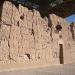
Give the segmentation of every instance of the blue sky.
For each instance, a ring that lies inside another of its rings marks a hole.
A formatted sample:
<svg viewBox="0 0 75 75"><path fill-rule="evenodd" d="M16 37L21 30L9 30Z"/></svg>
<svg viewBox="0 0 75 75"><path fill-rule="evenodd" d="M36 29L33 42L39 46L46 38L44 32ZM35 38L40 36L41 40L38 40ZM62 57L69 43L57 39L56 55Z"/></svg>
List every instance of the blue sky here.
<svg viewBox="0 0 75 75"><path fill-rule="evenodd" d="M68 21L69 23L74 22L75 22L75 14L71 16L70 16L64 19L66 19L66 21Z"/></svg>

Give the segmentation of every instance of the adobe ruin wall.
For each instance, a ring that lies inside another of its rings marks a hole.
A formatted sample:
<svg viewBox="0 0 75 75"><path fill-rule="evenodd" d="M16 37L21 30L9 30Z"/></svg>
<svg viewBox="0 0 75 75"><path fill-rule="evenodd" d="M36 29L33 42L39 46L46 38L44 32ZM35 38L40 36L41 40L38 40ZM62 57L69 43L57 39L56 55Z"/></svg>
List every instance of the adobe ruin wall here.
<svg viewBox="0 0 75 75"><path fill-rule="evenodd" d="M75 40L73 39L73 35L71 29L69 25L64 19L60 17L55 15L56 14L50 14L48 19L47 17L43 18L42 18L39 12L35 10L30 10L27 8L20 5L19 6L17 9L11 2L5 1L3 5L2 13L1 17L0 26L0 63L9 63L14 62L19 63L28 61L30 62L29 60L36 62L41 61L47 63L49 62L51 64L58 64L62 63L63 64L67 63L71 63L75 62ZM56 28L58 21L60 21L62 29L59 32L57 28ZM75 37L75 28L73 26L74 35L74 39ZM62 55L60 51L63 50L63 56L60 55Z"/></svg>

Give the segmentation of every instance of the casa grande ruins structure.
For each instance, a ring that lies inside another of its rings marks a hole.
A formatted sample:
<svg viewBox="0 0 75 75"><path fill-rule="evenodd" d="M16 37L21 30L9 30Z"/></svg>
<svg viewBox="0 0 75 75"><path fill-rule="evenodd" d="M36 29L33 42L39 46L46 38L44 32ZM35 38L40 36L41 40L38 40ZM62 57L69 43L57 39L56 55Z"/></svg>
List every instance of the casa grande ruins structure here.
<svg viewBox="0 0 75 75"><path fill-rule="evenodd" d="M24 63L29 62L38 63L42 62L46 64L48 63L51 64L61 64L74 63L75 61L75 24L72 24L71 26L61 17L57 15L52 13L47 17L42 18L39 12L40 11L35 10L31 10L26 7L25 7L20 4L19 5L17 9L15 6L15 5L8 1L5 1L3 4L2 11L1 10L0 8L0 13L2 12L2 13L0 17L0 64L4 64L19 63ZM1 5L0 7L1 8Z"/></svg>

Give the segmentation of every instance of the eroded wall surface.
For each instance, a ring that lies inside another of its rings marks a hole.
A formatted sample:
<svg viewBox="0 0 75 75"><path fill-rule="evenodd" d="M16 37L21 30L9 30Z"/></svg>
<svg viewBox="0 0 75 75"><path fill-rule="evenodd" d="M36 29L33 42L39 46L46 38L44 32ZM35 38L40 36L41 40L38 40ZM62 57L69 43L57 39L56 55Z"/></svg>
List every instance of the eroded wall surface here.
<svg viewBox="0 0 75 75"><path fill-rule="evenodd" d="M69 63L74 62L75 56L74 58L75 54L75 50L74 52L75 48L75 40L74 42L75 34L75 28L73 24L73 29L71 32L71 27L64 19L53 14L54 15L50 15L52 23L53 33L52 32L54 40L53 46L54 45L55 46L58 48L58 51L60 51L60 46L59 46L61 43L63 46L63 53L64 63ZM62 28L59 33L55 31L57 30L56 27L58 22L60 22L62 27ZM52 50L56 50L57 51L57 50L54 46L54 49ZM55 45L59 45L58 46L57 46ZM73 32L72 33L72 31L73 31ZM56 43L55 44L55 42L56 42ZM58 44L57 43L58 41Z"/></svg>
<svg viewBox="0 0 75 75"><path fill-rule="evenodd" d="M13 62L17 62L15 63L28 61L30 62L29 60L36 62L40 61L47 62L45 63L50 62L52 64L60 64L60 57L62 61L62 56L60 56L60 48L61 50L63 47L63 59L64 63L74 62L75 57L75 50L74 52L75 46L75 42L72 37L71 30L70 32L70 27L66 21L62 18L57 16L54 14L50 14L48 19L47 17L43 18L41 17L39 12L35 10L30 10L27 8L20 5L19 6L17 9L11 2L5 1L3 5L1 20L0 25L0 63L7 62L5 63L10 63L10 59ZM56 28L58 21L62 24L61 25L62 28L59 32L57 28ZM62 48L60 46L61 43L62 47ZM74 30L75 31L75 27ZM74 33L75 36L75 32Z"/></svg>

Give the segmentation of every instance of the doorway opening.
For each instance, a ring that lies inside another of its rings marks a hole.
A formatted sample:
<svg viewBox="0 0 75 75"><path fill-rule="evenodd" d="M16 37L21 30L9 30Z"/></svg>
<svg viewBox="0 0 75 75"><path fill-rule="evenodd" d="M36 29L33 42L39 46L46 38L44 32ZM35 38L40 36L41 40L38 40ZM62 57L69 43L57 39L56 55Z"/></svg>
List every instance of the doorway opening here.
<svg viewBox="0 0 75 75"><path fill-rule="evenodd" d="M60 64L64 64L64 60L63 53L63 44L59 44L59 58Z"/></svg>

